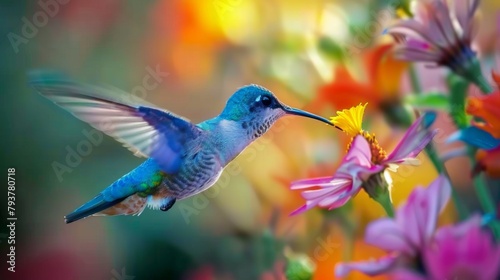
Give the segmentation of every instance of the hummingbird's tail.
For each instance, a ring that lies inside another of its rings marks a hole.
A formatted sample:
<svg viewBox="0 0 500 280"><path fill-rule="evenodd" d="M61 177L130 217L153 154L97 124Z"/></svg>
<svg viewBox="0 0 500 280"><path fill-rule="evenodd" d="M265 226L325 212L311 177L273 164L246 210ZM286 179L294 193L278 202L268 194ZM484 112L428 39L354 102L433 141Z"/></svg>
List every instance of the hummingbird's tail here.
<svg viewBox="0 0 500 280"><path fill-rule="evenodd" d="M140 214L144 209L147 203L147 199L139 196L135 194L124 198L117 199L113 201L106 201L101 193L94 198L80 207L75 210L71 213L65 216L65 222L70 223L87 217L91 215L99 216L102 215L127 215Z"/></svg>

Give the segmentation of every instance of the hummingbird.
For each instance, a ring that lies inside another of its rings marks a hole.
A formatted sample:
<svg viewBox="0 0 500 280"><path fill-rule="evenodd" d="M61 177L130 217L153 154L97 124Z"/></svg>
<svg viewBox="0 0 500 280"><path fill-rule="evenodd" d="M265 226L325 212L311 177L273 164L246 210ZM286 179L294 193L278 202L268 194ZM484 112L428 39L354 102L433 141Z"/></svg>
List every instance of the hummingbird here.
<svg viewBox="0 0 500 280"><path fill-rule="evenodd" d="M147 206L167 212L178 200L184 199L204 191L216 182L227 164L242 152L248 145L261 136L281 117L292 115L305 117L317 120L333 126L329 120L317 115L285 105L269 90L261 86L253 84L241 87L232 94L221 113L215 117L196 124L169 111L158 108L141 99L115 88L99 87L61 79L35 79L29 83L42 95L102 132L116 139L136 155L147 158L143 163L111 184L92 199L64 217L66 224L91 216L140 215Z"/></svg>

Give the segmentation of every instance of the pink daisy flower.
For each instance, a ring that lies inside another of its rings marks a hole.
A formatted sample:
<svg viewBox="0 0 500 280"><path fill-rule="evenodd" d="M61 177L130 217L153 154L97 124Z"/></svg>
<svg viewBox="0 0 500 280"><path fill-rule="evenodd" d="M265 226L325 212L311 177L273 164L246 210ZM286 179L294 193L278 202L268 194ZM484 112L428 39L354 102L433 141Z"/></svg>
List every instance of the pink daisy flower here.
<svg viewBox="0 0 500 280"><path fill-rule="evenodd" d="M387 170L396 171L398 164L418 164L417 156L433 138L437 131L428 129L435 116L431 113L424 114L413 123L392 153L388 155L379 145L374 135L362 130L362 120L366 104L338 112L336 117L332 118L332 123L354 138L349 146L348 151L336 173L330 177L307 179L295 182L291 186L291 190L302 190L301 196L306 200L306 204L293 212L292 215L300 213L315 207L327 208L330 210L342 206L351 198L364 188L372 198L376 198L381 192L388 192L392 181Z"/></svg>
<svg viewBox="0 0 500 280"><path fill-rule="evenodd" d="M412 275L412 267L417 271L421 252L429 243L435 231L438 217L446 204L451 194L451 187L447 179L441 175L427 188L415 188L408 198L406 204L400 206L396 213L395 218L383 218L375 221L369 224L366 230L365 237L365 241L388 252L387 256L377 260L361 262L345 263L341 263L336 266L335 272L337 276L344 277L354 270L360 271L371 276L388 273L398 272L400 276L405 275ZM411 279L403 277L400 279Z"/></svg>
<svg viewBox="0 0 500 280"><path fill-rule="evenodd" d="M446 66L456 73L484 88L491 92L491 87L483 77L476 54L471 47L471 43L473 35L473 19L480 0L457 0L453 1L441 0L417 0L415 18L408 19L399 21L396 25L388 29L389 33L395 37L399 43L395 52L397 57L403 60L422 62L428 62L438 66ZM401 37L406 38L401 41Z"/></svg>

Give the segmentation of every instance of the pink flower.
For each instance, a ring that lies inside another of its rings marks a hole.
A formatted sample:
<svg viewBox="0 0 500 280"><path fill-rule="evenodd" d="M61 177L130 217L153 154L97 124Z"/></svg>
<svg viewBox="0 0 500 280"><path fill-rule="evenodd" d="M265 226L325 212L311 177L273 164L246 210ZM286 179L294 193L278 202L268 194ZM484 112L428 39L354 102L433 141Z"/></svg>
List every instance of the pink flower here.
<svg viewBox="0 0 500 280"><path fill-rule="evenodd" d="M460 0L452 1L452 11L446 0L422 0L417 2L415 18L400 21L394 26L389 29L389 34L401 35L405 35L404 43L400 45L397 51L398 56L404 60L430 62L434 62L440 65L446 65L452 68L456 67L455 63L463 59L467 59L471 56L475 56L470 47L473 29L472 22L475 11L479 4L479 0ZM457 25L453 23L455 15L457 19Z"/></svg>
<svg viewBox="0 0 500 280"><path fill-rule="evenodd" d="M423 257L428 279L436 280L441 279L480 280L492 280L497 279L500 275L500 245L495 243L492 239L490 234L481 229L481 218L476 216L458 225L440 228L436 233L432 243L428 244L423 253Z"/></svg>
<svg viewBox="0 0 500 280"><path fill-rule="evenodd" d="M397 272L407 275L412 275L412 267L415 267L418 262L421 252L429 243L435 231L438 216L446 204L451 194L451 187L445 176L440 176L426 188L415 188L404 205L400 206L397 211L394 219L389 218L385 218L377 220L368 225L365 236L365 241L388 252L387 256L379 260L362 262L346 263L341 263L337 265L335 271L337 276L342 277L348 274L353 270L357 270L372 276L386 273Z"/></svg>
<svg viewBox="0 0 500 280"><path fill-rule="evenodd" d="M384 187L388 190L390 186L390 176L385 170L396 171L398 164L418 164L416 157L432 139L437 131L428 129L430 124L424 123L435 116L430 113L424 114L413 123L392 153L387 156L385 152L378 144L374 136L360 129L363 112L359 113L359 106L339 113L343 120L333 120L345 131L351 131L353 140L348 151L336 173L331 177L327 177L303 180L292 183L291 190L303 190L301 194L306 201L305 205L294 211L291 215L303 212L316 206L331 209L337 208L343 205L363 188L373 197L376 196L377 188ZM346 115L356 116L356 121L350 120Z"/></svg>
<svg viewBox="0 0 500 280"><path fill-rule="evenodd" d="M416 2L416 14L414 18L402 20L387 31L396 38L399 43L395 55L403 60L423 62L430 62L436 65L449 67L453 71L458 74L481 86L488 86L482 76L479 64L476 57L476 53L471 49L471 43L473 35L473 18L476 10L479 4L479 0L457 0L453 1L441 0L421 0ZM399 39L402 37L406 38L403 40Z"/></svg>

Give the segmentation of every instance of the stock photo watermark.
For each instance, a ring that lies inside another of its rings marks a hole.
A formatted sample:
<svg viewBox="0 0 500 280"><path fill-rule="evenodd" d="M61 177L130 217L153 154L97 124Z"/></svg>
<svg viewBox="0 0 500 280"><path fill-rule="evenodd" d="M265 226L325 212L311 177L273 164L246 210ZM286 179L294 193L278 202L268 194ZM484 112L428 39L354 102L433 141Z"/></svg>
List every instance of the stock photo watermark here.
<svg viewBox="0 0 500 280"><path fill-rule="evenodd" d="M19 52L19 48L22 44L26 44L38 34L40 29L44 27L49 23L49 19L55 17L59 13L61 6L66 4L71 0L40 0L37 2L40 10L34 13L31 18L26 17L22 17L21 20L23 24L22 25L20 33L8 32L7 37L13 49L16 54Z"/></svg>
<svg viewBox="0 0 500 280"><path fill-rule="evenodd" d="M354 33L346 43L342 44L346 57L350 57L358 55L365 49L371 46L373 42L377 39L377 37L385 35L384 31L390 26L390 22L394 19L397 14L396 12L403 3L403 1L391 1L387 6L387 7L378 11L371 11L369 15L369 21L361 26L353 26L353 33Z"/></svg>
<svg viewBox="0 0 500 280"><path fill-rule="evenodd" d="M17 220L16 209L16 168L8 168L7 171L7 212L6 227L8 231L6 235L8 246L7 261L8 265L8 271L15 272L16 262L16 224Z"/></svg>
<svg viewBox="0 0 500 280"><path fill-rule="evenodd" d="M308 256L307 262L316 267L319 263L326 261L333 255L341 249L341 245L339 241L334 239L333 235L329 234L325 238L321 237L317 237L315 241L316 244L312 252L312 256ZM293 266L287 269L287 275L293 275L293 279L300 280L307 280L311 279L311 271L303 268L299 266Z"/></svg>
<svg viewBox="0 0 500 280"><path fill-rule="evenodd" d="M135 276L129 275L127 274L126 269L124 266L119 273L116 269L113 269L111 272L112 276L111 280L134 280L135 278Z"/></svg>
<svg viewBox="0 0 500 280"><path fill-rule="evenodd" d="M65 146L66 155L63 162L57 161L53 161L51 165L54 172L59 182L63 182L63 175L71 172L82 163L84 158L90 155L95 147L99 146L103 140L104 134L101 130L90 128L92 129L83 129L82 132L84 138L73 147L69 145ZM141 100L145 99L149 92L157 88L169 74L168 72L163 72L157 64L155 68L148 66L144 69L147 73L142 80L142 84L134 87L129 94L121 96L123 103L136 103ZM101 129L105 131L109 131L113 129L113 122L104 119L98 126Z"/></svg>

